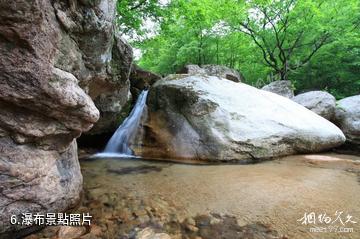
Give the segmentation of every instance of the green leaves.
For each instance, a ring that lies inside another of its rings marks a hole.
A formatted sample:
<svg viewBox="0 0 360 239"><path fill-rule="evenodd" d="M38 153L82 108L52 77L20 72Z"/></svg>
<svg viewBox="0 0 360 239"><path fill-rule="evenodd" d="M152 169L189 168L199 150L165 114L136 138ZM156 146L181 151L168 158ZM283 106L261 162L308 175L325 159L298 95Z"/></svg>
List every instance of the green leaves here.
<svg viewBox="0 0 360 239"><path fill-rule="evenodd" d="M145 18L153 18L158 21L160 30L158 35L134 43L135 47L140 48L143 54L139 62L142 67L164 74L172 73L179 69L185 64L218 64L237 69L244 75L247 83L260 86L279 76L291 80L299 91L307 89L327 89L339 98L353 94L359 94L360 38L359 32L360 20L360 2L356 0L246 0L172 0L166 7L158 5L157 1L147 1L143 9L136 12L129 10L135 3L129 0L121 2L126 5L128 10L119 10L120 17L124 11L123 25L141 32L141 21Z"/></svg>
<svg viewBox="0 0 360 239"><path fill-rule="evenodd" d="M119 0L117 2L117 23L118 29L122 34L126 34L131 36L136 35L142 35L146 33L142 26L146 19L151 19L158 22L162 15L163 7L158 0Z"/></svg>

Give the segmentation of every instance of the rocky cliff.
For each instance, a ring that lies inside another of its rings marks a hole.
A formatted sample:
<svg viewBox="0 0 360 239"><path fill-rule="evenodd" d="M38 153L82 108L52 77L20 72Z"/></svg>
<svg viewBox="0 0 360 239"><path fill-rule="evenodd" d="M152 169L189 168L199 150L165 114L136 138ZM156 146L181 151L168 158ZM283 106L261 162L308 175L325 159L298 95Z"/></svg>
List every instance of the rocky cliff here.
<svg viewBox="0 0 360 239"><path fill-rule="evenodd" d="M82 0L57 1L51 0L16 0L0 2L0 105L2 110L0 119L0 235L16 235L12 232L22 230L26 226L10 224L10 216L28 212L33 213L57 212L66 210L72 207L78 202L82 184L82 178L78 162L75 138L79 137L81 133L88 131L95 125L94 130L99 131L108 130L114 122L124 106L130 99L129 87L130 89L129 77L132 60L132 51L130 46L115 33L115 0L96 0L92 1Z"/></svg>

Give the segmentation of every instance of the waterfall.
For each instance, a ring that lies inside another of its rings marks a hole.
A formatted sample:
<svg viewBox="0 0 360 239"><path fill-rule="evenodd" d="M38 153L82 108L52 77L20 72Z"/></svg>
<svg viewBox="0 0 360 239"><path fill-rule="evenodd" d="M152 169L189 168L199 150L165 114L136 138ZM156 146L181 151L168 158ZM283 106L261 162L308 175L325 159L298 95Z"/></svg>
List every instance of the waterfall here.
<svg viewBox="0 0 360 239"><path fill-rule="evenodd" d="M146 106L146 101L148 93L148 90L144 90L140 94L134 107L127 118L123 122L115 132L110 139L107 144L104 151L99 154L94 155L97 156L104 157L123 156L129 156L134 155L132 151L129 147L129 145L136 135L140 124L142 116Z"/></svg>

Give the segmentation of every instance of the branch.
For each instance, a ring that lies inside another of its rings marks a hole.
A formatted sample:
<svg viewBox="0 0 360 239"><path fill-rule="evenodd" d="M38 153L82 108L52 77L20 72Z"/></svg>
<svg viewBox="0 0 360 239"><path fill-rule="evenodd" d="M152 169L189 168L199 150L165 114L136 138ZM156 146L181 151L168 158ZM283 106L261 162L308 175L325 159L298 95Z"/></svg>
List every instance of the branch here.
<svg viewBox="0 0 360 239"><path fill-rule="evenodd" d="M323 36L316 42L314 43L314 47L312 51L301 63L296 65L297 66L290 67L291 70L294 70L304 65L311 60L311 59L314 55L320 48L326 44L327 44L327 40L330 38L330 34L327 32L325 32Z"/></svg>
<svg viewBox="0 0 360 239"><path fill-rule="evenodd" d="M250 25L240 22L240 25L248 31L244 31L244 30L240 28L236 29L248 35L252 38L254 42L261 50L263 54L263 57L266 62L268 65L276 70L279 70L276 59L275 59L271 53L269 48L266 45L265 39L261 36L258 35L253 29L248 26ZM261 43L257 40L256 36L259 36L262 40L265 46L265 47L261 45ZM268 54L270 58L269 60L268 58Z"/></svg>
<svg viewBox="0 0 360 239"><path fill-rule="evenodd" d="M279 52L279 54L278 55L282 63L284 63L286 62L286 58L283 48L282 50L282 45L284 41L285 38L284 37L281 41L279 35L279 33L280 33L276 27L273 21L275 20L274 18L270 18L270 17L267 13L266 9L260 9L264 15L264 19L267 19L269 24L271 24L274 34L275 32L276 45L273 50L272 52L272 56L274 59L273 54L275 49L278 48ZM280 19L281 18L280 13L277 13L275 17L276 19L277 15Z"/></svg>
<svg viewBox="0 0 360 239"><path fill-rule="evenodd" d="M293 44L291 47L286 49L288 53L287 56L287 58L291 58L290 57L294 49L299 47L298 44L300 41L304 33L304 30L302 30L298 35Z"/></svg>

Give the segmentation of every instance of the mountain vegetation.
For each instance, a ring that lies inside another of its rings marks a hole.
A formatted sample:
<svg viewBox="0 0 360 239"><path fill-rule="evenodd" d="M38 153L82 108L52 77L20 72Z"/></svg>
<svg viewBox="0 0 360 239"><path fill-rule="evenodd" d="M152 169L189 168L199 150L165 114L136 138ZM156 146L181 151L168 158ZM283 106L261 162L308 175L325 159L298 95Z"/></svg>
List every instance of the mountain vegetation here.
<svg viewBox="0 0 360 239"><path fill-rule="evenodd" d="M339 98L360 93L360 2L356 0L335 0L331 1L319 0L251 0L247 1L233 0L172 0L167 2L152 0L137 1L121 0L118 4L119 21L123 31L132 35L132 45L142 51L138 63L141 67L162 74L174 73L187 64L215 64L224 65L238 70L244 75L246 83L260 87L274 80L291 80L297 92L317 89L328 91ZM147 27L150 18L152 25Z"/></svg>

